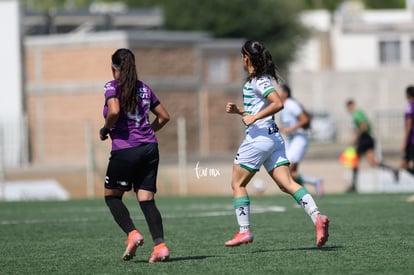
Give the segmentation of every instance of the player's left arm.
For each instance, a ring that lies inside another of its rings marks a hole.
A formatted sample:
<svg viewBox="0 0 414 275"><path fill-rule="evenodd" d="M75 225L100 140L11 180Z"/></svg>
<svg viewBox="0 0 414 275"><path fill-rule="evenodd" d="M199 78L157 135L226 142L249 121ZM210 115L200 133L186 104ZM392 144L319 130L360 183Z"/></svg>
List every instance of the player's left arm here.
<svg viewBox="0 0 414 275"><path fill-rule="evenodd" d="M168 112L164 106L160 103L150 111L156 116L151 125L151 126L155 133L156 132L166 125L170 119L170 116Z"/></svg>
<svg viewBox="0 0 414 275"><path fill-rule="evenodd" d="M279 95L276 91L273 91L268 94L266 98L270 103L267 107L255 114L246 114L243 118L242 120L245 125L248 126L252 124L256 121L263 118L270 116L278 112L283 109L283 103Z"/></svg>
<svg viewBox="0 0 414 275"><path fill-rule="evenodd" d="M289 134L303 127L309 122L309 117L303 112L302 112L297 116L298 120L297 123L289 127L284 128L282 132L285 134Z"/></svg>

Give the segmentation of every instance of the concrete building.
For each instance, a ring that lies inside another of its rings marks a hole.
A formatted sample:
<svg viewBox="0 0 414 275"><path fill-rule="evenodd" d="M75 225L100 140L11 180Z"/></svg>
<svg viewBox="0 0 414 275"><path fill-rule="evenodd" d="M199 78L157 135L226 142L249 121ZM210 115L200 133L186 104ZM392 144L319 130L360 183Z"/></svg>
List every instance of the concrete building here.
<svg viewBox="0 0 414 275"><path fill-rule="evenodd" d="M352 98L356 101L358 106L365 110L374 122L378 139L391 150L398 151L402 140L403 128L402 114L406 106L405 89L409 84L414 85L414 14L413 1L408 0L406 10L366 10L357 2L353 1L343 4L333 15L324 10L304 12L301 18L304 24L312 29L314 33L298 54L297 61L293 63L290 69L289 80L295 95L307 105L310 110L325 111L331 114L337 122L339 143L349 141L348 131L350 126L346 123L349 119L345 111L344 104L346 100Z"/></svg>
<svg viewBox="0 0 414 275"><path fill-rule="evenodd" d="M231 159L244 134L241 122L236 117L225 114L224 107L227 101L241 102L241 88L245 75L240 64L240 49L243 39L216 39L203 32L170 32L158 30L146 30L92 31L87 24L70 33L62 34L26 36L23 44L25 69L24 112L27 117L27 159L36 168L7 173L10 178L28 178L49 176L55 178L75 197L85 197L85 184L102 192L102 180L110 149L109 141L101 142L98 138L98 131L103 124L102 107L104 103L103 84L112 78L110 67L110 56L117 48L124 47L132 49L136 56L139 78L150 85L170 112L173 120L158 135L163 164L171 160L169 167L164 166L160 175L160 191L167 194L201 192L205 194L221 189L223 178L194 178L194 167L217 172L228 181L231 173ZM287 78L294 94L310 111L327 113L334 118L338 131L334 140L326 141L349 144L350 119L344 108L345 101L349 98L354 98L359 106L366 110L374 122L375 131L382 147L395 153L399 151L402 134L402 115L405 105L404 90L407 85L414 83L413 35L414 25L411 9L396 11L367 11L358 6L343 6L334 16L324 11L305 12L302 17L304 23L313 28L313 36L302 48L297 60L291 67ZM179 167L179 123L182 117L186 122L186 150L188 155L196 158L186 167ZM210 159L208 168L198 161ZM218 165L222 156L227 161L225 166ZM183 187L185 179L191 181L187 189Z"/></svg>
<svg viewBox="0 0 414 275"><path fill-rule="evenodd" d="M97 138L98 131L103 124L102 109L104 102L103 85L112 78L110 67L110 57L116 49L122 47L131 48L136 54L139 78L151 86L172 115L172 121L159 135L161 150L165 156L177 156L177 119L181 117L186 119L187 141L188 154L199 155L208 155L232 152L240 141L242 126L234 123L234 118L225 115L224 108L227 100L240 100L241 96L240 88L244 74L240 64L240 50L241 40L230 40L214 39L204 33L195 33L152 31L141 31L131 32L121 31L119 32L98 32L83 34L73 34L27 37L25 42L27 79L26 90L27 97L31 151L31 161L35 163L74 162L85 162L88 153L86 149L90 139L97 148L104 146ZM87 135L89 128L92 136Z"/></svg>

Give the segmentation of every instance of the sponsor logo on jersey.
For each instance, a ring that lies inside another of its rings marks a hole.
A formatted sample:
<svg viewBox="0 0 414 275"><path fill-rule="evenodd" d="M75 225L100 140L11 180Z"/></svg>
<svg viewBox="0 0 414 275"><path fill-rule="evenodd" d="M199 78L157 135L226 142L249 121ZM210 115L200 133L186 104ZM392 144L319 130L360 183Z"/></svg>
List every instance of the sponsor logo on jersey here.
<svg viewBox="0 0 414 275"><path fill-rule="evenodd" d="M146 87L141 87L143 88L139 88L139 93L138 93L140 98L143 99L149 99L150 97L148 90Z"/></svg>
<svg viewBox="0 0 414 275"><path fill-rule="evenodd" d="M126 186L128 185L128 182L124 181L117 181L117 184L125 187Z"/></svg>

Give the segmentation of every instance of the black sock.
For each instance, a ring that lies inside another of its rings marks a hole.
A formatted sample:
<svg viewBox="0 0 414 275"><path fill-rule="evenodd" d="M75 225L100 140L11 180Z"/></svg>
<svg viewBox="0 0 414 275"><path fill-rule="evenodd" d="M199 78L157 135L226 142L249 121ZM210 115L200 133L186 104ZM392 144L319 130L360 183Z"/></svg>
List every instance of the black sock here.
<svg viewBox="0 0 414 275"><path fill-rule="evenodd" d="M356 168L353 168L352 173L352 182L351 189L352 191L356 191L356 187L358 178L358 170L360 169Z"/></svg>
<svg viewBox="0 0 414 275"><path fill-rule="evenodd" d="M112 214L114 219L123 231L127 234L132 231L136 229L130 217L130 214L127 208L123 202L121 197L113 196L105 196L105 201L110 210Z"/></svg>
<svg viewBox="0 0 414 275"><path fill-rule="evenodd" d="M145 201L139 202L141 208L149 228L149 230L151 234L153 239L154 245L157 245L163 242L164 242L164 236L162 218L160 213L155 204L155 200L151 200L149 201Z"/></svg>
<svg viewBox="0 0 414 275"><path fill-rule="evenodd" d="M380 167L384 169L388 170L393 173L395 181L398 182L399 180L399 170L397 169L395 169L388 165L382 162L381 162L377 165Z"/></svg>

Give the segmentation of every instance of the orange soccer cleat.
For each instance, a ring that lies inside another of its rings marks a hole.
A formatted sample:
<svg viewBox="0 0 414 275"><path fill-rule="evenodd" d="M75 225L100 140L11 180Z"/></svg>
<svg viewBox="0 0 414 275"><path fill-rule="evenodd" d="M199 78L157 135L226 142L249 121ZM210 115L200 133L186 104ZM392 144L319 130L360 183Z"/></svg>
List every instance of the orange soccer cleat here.
<svg viewBox="0 0 414 275"><path fill-rule="evenodd" d="M125 242L127 245L126 249L123 255L123 259L124 261L128 261L132 259L135 255L136 251L138 247L143 245L144 241L143 237L142 236L137 230L134 230L130 232L126 241Z"/></svg>
<svg viewBox="0 0 414 275"><path fill-rule="evenodd" d="M169 251L165 243L158 244L160 245L155 246L153 251L151 254L149 261L149 263L159 262L166 261L169 259Z"/></svg>
<svg viewBox="0 0 414 275"><path fill-rule="evenodd" d="M250 229L247 230L247 231L243 233L237 232L232 239L226 242L225 243L226 246L238 246L242 244L247 244L253 242L253 236Z"/></svg>
<svg viewBox="0 0 414 275"><path fill-rule="evenodd" d="M315 224L316 236L316 243L318 247L319 247L323 246L328 240L329 234L328 232L330 219L326 216L322 215L319 214Z"/></svg>

